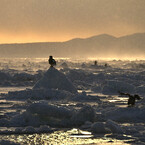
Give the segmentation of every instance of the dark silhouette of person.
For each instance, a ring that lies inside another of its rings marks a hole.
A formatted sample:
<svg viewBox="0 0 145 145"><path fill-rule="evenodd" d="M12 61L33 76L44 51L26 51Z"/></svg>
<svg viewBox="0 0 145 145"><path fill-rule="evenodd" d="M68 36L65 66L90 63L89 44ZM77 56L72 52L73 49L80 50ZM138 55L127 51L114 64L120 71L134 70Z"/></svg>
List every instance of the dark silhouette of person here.
<svg viewBox="0 0 145 145"><path fill-rule="evenodd" d="M56 64L56 62L54 58L53 60L53 56L49 56L49 60L48 60L51 67L55 66Z"/></svg>
<svg viewBox="0 0 145 145"><path fill-rule="evenodd" d="M128 93L123 93L119 91L120 96L121 95L125 95L129 97L128 102L128 107L133 107L135 105L135 101L136 99L139 100L142 98L138 95L137 94L133 95L132 95Z"/></svg>

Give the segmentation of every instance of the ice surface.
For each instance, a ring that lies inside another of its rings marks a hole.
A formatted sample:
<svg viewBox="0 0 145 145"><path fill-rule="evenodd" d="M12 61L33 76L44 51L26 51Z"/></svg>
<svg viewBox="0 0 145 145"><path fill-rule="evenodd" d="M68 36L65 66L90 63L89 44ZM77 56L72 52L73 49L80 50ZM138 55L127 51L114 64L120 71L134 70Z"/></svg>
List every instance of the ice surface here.
<svg viewBox="0 0 145 145"><path fill-rule="evenodd" d="M9 122L8 126L12 126L10 127L14 126L17 127L32 126L36 127L37 125L37 127L41 125L42 124L38 117L34 115L30 114L32 113L25 112L23 113L22 113L19 115L17 115L10 119Z"/></svg>
<svg viewBox="0 0 145 145"><path fill-rule="evenodd" d="M51 132L52 130L49 126L45 125L41 125L40 128L37 129L37 131L41 133L46 132Z"/></svg>
<svg viewBox="0 0 145 145"><path fill-rule="evenodd" d="M144 123L145 117L145 108L143 107L140 108L136 107L132 108L134 107L129 107L125 108L117 108L107 111L106 110L105 116L106 114L106 118L119 122L141 122L143 121Z"/></svg>
<svg viewBox="0 0 145 145"><path fill-rule="evenodd" d="M32 114L38 115L40 117L48 117L46 118L52 117L60 119L66 118L70 118L72 115L73 113L74 112L64 107L60 107L53 105L48 105L48 104L44 102L40 103L42 102L38 103L35 103L29 106L26 111Z"/></svg>
<svg viewBox="0 0 145 145"><path fill-rule="evenodd" d="M66 62L64 62L59 66L65 69L66 68L68 68L68 66Z"/></svg>
<svg viewBox="0 0 145 145"><path fill-rule="evenodd" d="M26 126L28 127L24 128L22 132L27 133L36 133L35 127L34 129L32 126Z"/></svg>
<svg viewBox="0 0 145 145"><path fill-rule="evenodd" d="M112 131L108 131L110 130L105 127L105 123L101 122L94 122L96 123L92 124L91 129L93 133L100 134L105 134L110 132Z"/></svg>
<svg viewBox="0 0 145 145"><path fill-rule="evenodd" d="M38 81L34 86L33 89L43 88L44 89L53 89L64 90L68 91L72 93L77 93L77 91L75 87L73 85L66 77L63 73L59 72L58 70L53 67L50 67L46 73L44 74L43 78Z"/></svg>
<svg viewBox="0 0 145 145"><path fill-rule="evenodd" d="M81 101L79 102L86 101L95 101L96 103L100 103L100 100L98 96L97 95L95 96L87 95L85 91L83 91L83 92L77 95L76 95L73 97L72 98L73 101Z"/></svg>
<svg viewBox="0 0 145 145"><path fill-rule="evenodd" d="M136 92L141 95L144 95L145 93L145 85L140 85L142 86L138 86L136 89Z"/></svg>
<svg viewBox="0 0 145 145"><path fill-rule="evenodd" d="M46 89L40 88L41 89L37 88L39 89L28 89L20 91L16 91L12 92L14 91L7 92L9 93L5 95L7 99L14 99L25 100L29 99L34 100L40 100L47 99L45 100L52 99L66 99L70 97L73 97L74 95L72 93L62 90L48 89L50 88Z"/></svg>
<svg viewBox="0 0 145 145"><path fill-rule="evenodd" d="M95 113L94 109L90 106L85 106L83 107L78 111L74 109L71 110L64 107L52 105L50 105L46 103L41 102L39 103L35 103L29 106L26 111L27 111L28 115L30 113L34 115L34 114L38 116L41 120L49 121L49 119L61 121L60 123L64 126L65 126L64 122L65 123L67 123L66 125L73 126L79 126L83 124L87 121L89 121L93 122L95 119ZM67 119L67 122L66 121L65 119ZM57 123L58 125L58 121Z"/></svg>
<svg viewBox="0 0 145 145"><path fill-rule="evenodd" d="M99 62L102 67L91 66L95 63L92 61L77 61L79 60L71 61L58 61L57 68L52 68L48 69L48 64L47 60L40 61L40 60L27 59L25 60L14 60L10 61L4 60L0 64L0 86L3 87L0 96L1 101L0 106L0 127L4 127L6 127L6 131L2 131L2 128L0 129L0 133L19 133L40 133L53 131L52 127L57 128L71 128L75 127L90 131L94 134L104 134L111 133L115 136L117 134L123 134L128 135L144 143L145 117L145 86L145 70L144 65L145 61L126 61L116 60L107 62L111 67L106 68L102 65L106 63L105 61ZM137 94L141 95L142 99L136 102L134 107L127 107L127 103L128 97L123 96L119 96L118 91L121 91L125 93ZM60 65L65 62L70 67L61 69ZM14 131L10 131L9 127L17 128ZM23 90L19 89L23 86ZM4 100L7 103L3 103ZM9 86L9 88L4 88Z"/></svg>
<svg viewBox="0 0 145 145"><path fill-rule="evenodd" d="M96 116L94 115L96 115L94 109L90 106L85 106L83 107L77 112L73 115L71 121L74 123L72 124L79 126L77 125L82 125L83 124L87 121L93 122L94 121Z"/></svg>
<svg viewBox="0 0 145 145"><path fill-rule="evenodd" d="M123 129L119 126L121 125L117 125L119 124L111 120L107 120L106 125L111 131L113 133L123 133Z"/></svg>
<svg viewBox="0 0 145 145"><path fill-rule="evenodd" d="M24 126L32 126L36 127L41 125L46 124L54 126L59 126L57 125L64 127L70 126L71 127L79 126L83 125L86 121L92 122L94 121L96 116L95 111L91 106L83 106L80 110L72 109L71 110L65 107L53 105L49 105L48 103L41 101L43 102L34 103L29 106L28 107L25 112L22 113L13 117L13 118L3 124L3 126L15 126L19 127ZM31 128L29 129L28 127L29 132L31 132ZM1 122L3 120L1 119L0 119ZM32 131L34 131L33 128Z"/></svg>
<svg viewBox="0 0 145 145"><path fill-rule="evenodd" d="M122 92L134 93L135 91L135 87L133 85L129 84L127 82L117 81L112 80L114 81L109 81L108 80L107 85L104 86L103 89L102 93L105 94L112 94L110 95L114 94L112 95L118 94L119 91Z"/></svg>
<svg viewBox="0 0 145 145"><path fill-rule="evenodd" d="M111 120L107 120L106 122L96 122L92 124L91 129L93 133L99 134L103 133L101 134L111 133L115 133L122 134L123 132L123 130L119 124Z"/></svg>

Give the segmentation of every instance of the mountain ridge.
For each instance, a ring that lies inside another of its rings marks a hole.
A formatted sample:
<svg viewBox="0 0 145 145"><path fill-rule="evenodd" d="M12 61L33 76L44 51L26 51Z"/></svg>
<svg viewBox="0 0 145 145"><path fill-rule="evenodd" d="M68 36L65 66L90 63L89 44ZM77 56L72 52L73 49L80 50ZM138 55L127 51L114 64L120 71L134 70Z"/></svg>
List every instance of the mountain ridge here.
<svg viewBox="0 0 145 145"><path fill-rule="evenodd" d="M106 34L102 34L93 36L86 38L75 38L67 41L61 42L44 42L24 43L20 43L4 44L0 44L0 57L11 57L9 56L16 57L48 57L49 55L53 55L59 57L71 57L75 56L79 57L100 56L107 56L107 57L115 55L117 56L120 55L124 56L124 55L128 54L128 56L133 55L143 55L144 49L145 51L145 33L133 33L135 34L118 37L115 37L111 35Z"/></svg>
<svg viewBox="0 0 145 145"><path fill-rule="evenodd" d="M144 33L134 33L129 35L125 35L118 37L111 35L110 35L106 33L101 34L97 35L90 36L85 38L81 38L79 37L64 41L54 41L50 42L52 41L38 42L40 41L36 42L30 42L16 43L0 43L0 45L5 45L18 44L27 44L40 43L62 43L74 40L78 40L78 39L82 40L89 39L95 37L93 38L102 36L106 36L110 37L108 36L115 38L121 38L125 37L132 36L140 34L143 35L141 34L145 35L145 31Z"/></svg>

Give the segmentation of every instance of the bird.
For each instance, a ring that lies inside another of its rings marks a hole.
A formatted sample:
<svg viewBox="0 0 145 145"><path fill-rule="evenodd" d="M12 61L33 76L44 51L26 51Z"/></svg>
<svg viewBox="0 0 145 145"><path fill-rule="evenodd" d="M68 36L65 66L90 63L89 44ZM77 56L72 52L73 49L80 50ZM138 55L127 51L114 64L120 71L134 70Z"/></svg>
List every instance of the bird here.
<svg viewBox="0 0 145 145"><path fill-rule="evenodd" d="M128 106L131 107L135 105L135 101L136 99L139 100L142 98L138 95L137 94L133 95L132 95L128 93L124 93L119 91L118 93L121 95L125 95L129 97L128 102Z"/></svg>
<svg viewBox="0 0 145 145"><path fill-rule="evenodd" d="M54 58L53 60L53 56L49 56L49 60L48 60L51 67L55 66L56 64L56 62Z"/></svg>

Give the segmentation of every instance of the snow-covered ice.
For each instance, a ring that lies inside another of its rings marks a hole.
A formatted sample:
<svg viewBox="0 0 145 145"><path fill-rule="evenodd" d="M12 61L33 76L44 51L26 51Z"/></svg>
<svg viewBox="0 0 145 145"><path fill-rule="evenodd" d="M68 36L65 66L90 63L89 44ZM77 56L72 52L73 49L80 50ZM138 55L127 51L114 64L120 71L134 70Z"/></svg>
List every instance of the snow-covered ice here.
<svg viewBox="0 0 145 145"><path fill-rule="evenodd" d="M75 87L73 85L66 77L63 73L59 72L58 70L53 67L50 67L48 70L40 80L34 85L33 89L43 88L44 89L53 89L64 90L68 91L72 93L77 93L77 91Z"/></svg>
<svg viewBox="0 0 145 145"><path fill-rule="evenodd" d="M145 66L144 68L145 61L141 60L131 61L112 60L114 61L98 61L99 65L95 66L93 61L83 60L57 60L57 68L49 67L47 59L13 59L12 61L5 59L1 59L0 68L0 101L1 99L0 106L0 134L18 134L51 133L58 129L69 128L74 128L74 127L88 131L94 135L105 134L112 134L111 138L116 138L133 140L135 144L139 143L144 144L145 140L143 139L145 126L145 97ZM128 96L119 96L119 91L132 94L139 94L142 99L140 100L136 100L135 107L127 107ZM0 143L7 143L12 144L11 140L4 141L3 139ZM107 62L108 67L103 66Z"/></svg>

